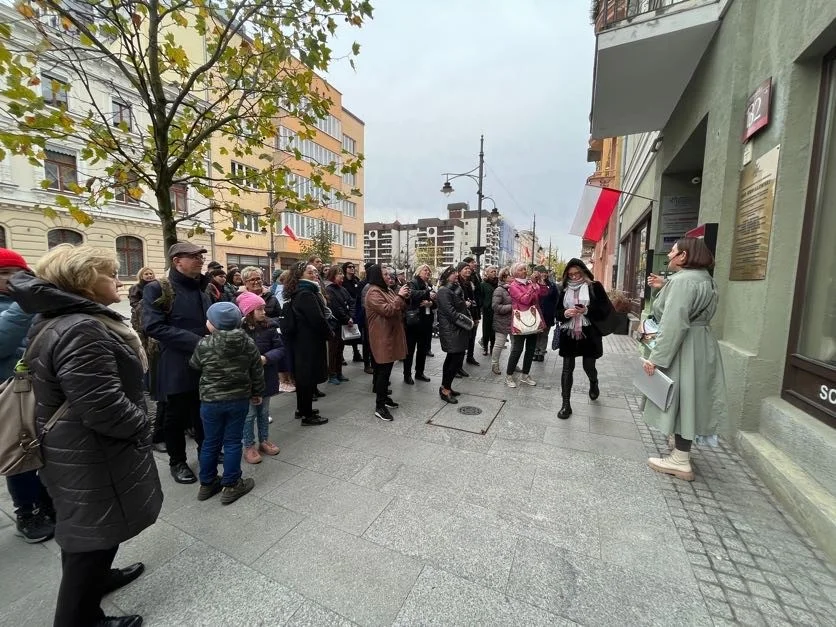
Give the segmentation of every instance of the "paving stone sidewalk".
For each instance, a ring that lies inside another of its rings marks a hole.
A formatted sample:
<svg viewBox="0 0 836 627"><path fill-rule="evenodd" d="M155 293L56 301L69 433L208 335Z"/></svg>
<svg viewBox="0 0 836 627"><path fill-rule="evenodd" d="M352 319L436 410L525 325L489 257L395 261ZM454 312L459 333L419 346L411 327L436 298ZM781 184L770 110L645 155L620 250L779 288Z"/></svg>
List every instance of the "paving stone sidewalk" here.
<svg viewBox="0 0 836 627"><path fill-rule="evenodd" d="M599 366L602 396L590 403L586 378L578 368L572 418L558 421L560 360L552 353L531 371L539 386L508 389L485 362L457 383L461 404L446 408L437 395L443 353L434 341L436 356L428 361L429 384L403 385L398 363L392 377L395 398L401 402L392 424L374 419L370 377L353 363L345 371L350 383L321 387L329 395L317 404L331 422L323 427L302 427L291 417L296 400L289 394L273 398L271 436L281 447L281 454L244 470L257 481L254 492L229 507L196 500L196 488L172 483L164 455L157 459L166 498L159 522L119 550L117 566L143 560L148 570L138 581L106 598L107 612L143 614L148 625L403 625L407 624L604 625L836 625L836 569L777 502L729 445L694 448L696 482L686 483L651 472L644 459L667 448L663 438L644 427L629 372L636 348L629 338L609 337ZM0 510L0 626L50 625L60 573L59 550L54 542L31 546L14 536L9 497L3 492ZM488 424L485 435L464 430Z"/></svg>

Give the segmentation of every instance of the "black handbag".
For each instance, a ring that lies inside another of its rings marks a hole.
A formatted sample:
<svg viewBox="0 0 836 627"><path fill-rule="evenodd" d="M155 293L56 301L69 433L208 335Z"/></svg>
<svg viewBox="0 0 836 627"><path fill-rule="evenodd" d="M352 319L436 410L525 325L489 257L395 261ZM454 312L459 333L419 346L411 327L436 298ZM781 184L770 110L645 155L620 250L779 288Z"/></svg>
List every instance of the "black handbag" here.
<svg viewBox="0 0 836 627"><path fill-rule="evenodd" d="M420 313L418 309L410 309L405 311L405 321L407 326L417 326L420 322Z"/></svg>
<svg viewBox="0 0 836 627"><path fill-rule="evenodd" d="M474 323L472 319L466 315L462 313L457 313L454 320L454 324L459 327L468 332L472 330L474 326Z"/></svg>

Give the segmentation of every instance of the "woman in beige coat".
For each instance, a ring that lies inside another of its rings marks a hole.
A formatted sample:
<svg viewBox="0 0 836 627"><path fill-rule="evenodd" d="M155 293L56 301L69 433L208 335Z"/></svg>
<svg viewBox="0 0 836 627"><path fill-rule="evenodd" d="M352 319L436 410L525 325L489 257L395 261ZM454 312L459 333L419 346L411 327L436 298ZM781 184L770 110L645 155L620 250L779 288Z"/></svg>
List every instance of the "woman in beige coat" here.
<svg viewBox="0 0 836 627"><path fill-rule="evenodd" d="M393 421L389 408L399 407L388 394L389 381L394 362L406 358L407 348L404 321L404 312L407 306L410 290L408 285L401 286L396 293L391 291L388 286L380 265L376 264L367 271L367 280L370 287L365 298L365 308L370 347L374 361L373 387L376 394L376 403L375 416L384 421Z"/></svg>
<svg viewBox="0 0 836 627"><path fill-rule="evenodd" d="M648 459L648 464L653 470L690 481L695 478L690 460L691 443L696 437L716 435L719 425L727 421L725 378L719 345L708 326L717 309L718 297L714 282L708 271L713 265L713 256L701 239L683 238L675 243L668 255L669 268L676 273L665 283L653 305L652 314L660 325L655 344L643 366L646 373L651 377L659 367L674 381L674 395L667 409L663 410L647 401L643 419L650 426L674 437L675 446L669 456Z"/></svg>

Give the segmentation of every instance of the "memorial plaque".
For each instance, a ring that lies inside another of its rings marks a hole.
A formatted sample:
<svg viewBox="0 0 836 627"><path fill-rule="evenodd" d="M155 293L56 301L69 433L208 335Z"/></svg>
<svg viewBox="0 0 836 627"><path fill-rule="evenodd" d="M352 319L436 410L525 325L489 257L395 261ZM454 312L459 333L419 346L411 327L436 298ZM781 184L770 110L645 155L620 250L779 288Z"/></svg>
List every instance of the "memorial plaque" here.
<svg viewBox="0 0 836 627"><path fill-rule="evenodd" d="M753 280L763 280L766 274L774 205L775 188L779 159L780 145L776 147L758 159L743 168L741 172L737 211L733 240L730 273L730 280L736 281Z"/></svg>

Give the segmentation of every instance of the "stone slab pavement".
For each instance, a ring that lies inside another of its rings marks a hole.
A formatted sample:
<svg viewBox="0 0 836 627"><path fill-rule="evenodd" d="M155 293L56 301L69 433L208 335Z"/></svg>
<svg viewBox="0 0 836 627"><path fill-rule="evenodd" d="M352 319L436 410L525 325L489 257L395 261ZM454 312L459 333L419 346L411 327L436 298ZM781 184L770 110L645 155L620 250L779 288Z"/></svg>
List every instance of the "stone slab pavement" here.
<svg viewBox="0 0 836 627"><path fill-rule="evenodd" d="M255 491L229 507L196 500L196 488L172 483L164 455L157 459L166 498L160 521L118 551L117 566L143 560L148 570L140 579L104 600L108 613L142 613L148 625L400 625L411 624L600 625L836 625L836 568L787 514L735 452L728 446L694 449L697 480L689 484L651 472L644 459L665 449L665 439L644 427L628 371L638 352L629 338L610 337L600 367L602 396L590 403L585 375L578 371L571 419L558 421L560 359L553 353L531 370L539 386L511 389L490 373L487 359L456 384L478 425L490 424L486 434L468 432L467 415L450 416L437 394L443 355L436 340L427 371L433 382L406 387L397 364L391 382L400 405L391 424L374 419L371 380L355 363L346 368L349 383L321 386L328 396L317 403L329 425L303 428L293 418L293 395L273 398L271 436L281 447L280 455L244 470L257 481ZM60 573L59 549L54 542L29 546L13 535L12 508L5 492L0 501L0 626L50 625ZM452 428L427 424L435 415Z"/></svg>

